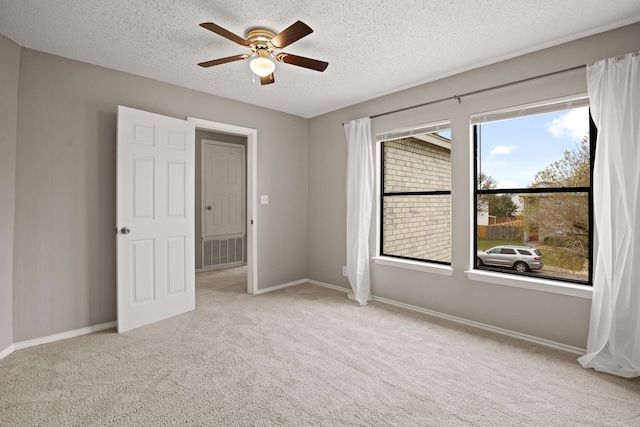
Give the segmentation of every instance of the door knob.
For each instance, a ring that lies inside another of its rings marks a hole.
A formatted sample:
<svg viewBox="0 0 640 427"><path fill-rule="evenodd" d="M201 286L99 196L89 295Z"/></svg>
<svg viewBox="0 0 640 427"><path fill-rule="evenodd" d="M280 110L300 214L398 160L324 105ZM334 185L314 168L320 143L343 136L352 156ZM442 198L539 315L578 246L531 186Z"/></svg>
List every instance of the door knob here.
<svg viewBox="0 0 640 427"><path fill-rule="evenodd" d="M120 231L121 231L121 234L128 234L130 233L130 229L126 227L122 227Z"/></svg>
<svg viewBox="0 0 640 427"><path fill-rule="evenodd" d="M208 205L206 209L210 211L211 209L212 211L212 206L209 205L209 207Z"/></svg>

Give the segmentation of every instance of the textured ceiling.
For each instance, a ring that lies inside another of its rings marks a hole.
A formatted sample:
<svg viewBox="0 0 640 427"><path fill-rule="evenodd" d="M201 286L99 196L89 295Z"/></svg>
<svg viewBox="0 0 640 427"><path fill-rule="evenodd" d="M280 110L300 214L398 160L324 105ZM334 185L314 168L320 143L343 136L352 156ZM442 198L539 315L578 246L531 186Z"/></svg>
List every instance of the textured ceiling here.
<svg viewBox="0 0 640 427"><path fill-rule="evenodd" d="M245 0L241 2L216 0L0 0L0 33L22 46L187 87L308 118L365 100L488 64L628 24L640 21L640 0L358 0L299 0L295 1ZM253 84L248 61L233 62L206 69L196 66L203 61L245 53L249 50L200 27L199 23L211 21L243 37L249 28L260 26L279 32L300 19L315 32L287 47L283 51L330 62L324 73L277 62L274 85Z"/></svg>

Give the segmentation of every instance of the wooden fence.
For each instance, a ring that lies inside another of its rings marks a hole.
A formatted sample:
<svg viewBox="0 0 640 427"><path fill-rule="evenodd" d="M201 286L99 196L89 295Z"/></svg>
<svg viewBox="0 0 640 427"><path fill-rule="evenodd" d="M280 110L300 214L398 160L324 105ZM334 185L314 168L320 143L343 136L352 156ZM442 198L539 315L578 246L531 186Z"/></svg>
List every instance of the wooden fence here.
<svg viewBox="0 0 640 427"><path fill-rule="evenodd" d="M487 226L483 225L479 225L478 230L477 237L481 239L502 240L516 240L520 239L521 235L520 227L516 226L504 225L491 225Z"/></svg>

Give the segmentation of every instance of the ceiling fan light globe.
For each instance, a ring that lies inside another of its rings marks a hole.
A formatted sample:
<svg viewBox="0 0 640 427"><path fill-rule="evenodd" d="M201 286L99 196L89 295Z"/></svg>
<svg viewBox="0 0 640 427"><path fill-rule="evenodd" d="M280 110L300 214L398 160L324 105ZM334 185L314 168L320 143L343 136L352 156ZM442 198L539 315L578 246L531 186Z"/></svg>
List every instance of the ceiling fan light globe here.
<svg viewBox="0 0 640 427"><path fill-rule="evenodd" d="M272 61L267 58L261 57L253 59L250 63L250 67L253 72L260 77L264 77L272 74L275 69L275 65Z"/></svg>

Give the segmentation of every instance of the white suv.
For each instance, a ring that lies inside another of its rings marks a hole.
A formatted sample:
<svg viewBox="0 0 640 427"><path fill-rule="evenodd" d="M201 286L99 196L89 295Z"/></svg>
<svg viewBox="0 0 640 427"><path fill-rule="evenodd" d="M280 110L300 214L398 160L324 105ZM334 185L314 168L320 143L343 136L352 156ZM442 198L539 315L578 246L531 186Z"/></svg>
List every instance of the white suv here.
<svg viewBox="0 0 640 427"><path fill-rule="evenodd" d="M530 270L534 270L541 269L544 265L542 253L536 248L525 246L496 246L485 251L477 251L477 266L487 265L494 266L499 266L513 268L519 272L526 272Z"/></svg>

